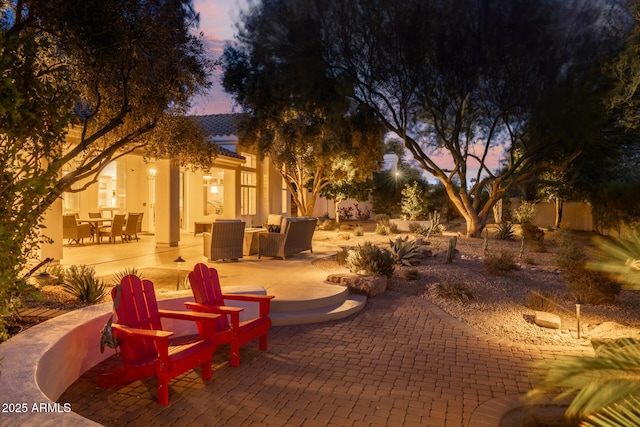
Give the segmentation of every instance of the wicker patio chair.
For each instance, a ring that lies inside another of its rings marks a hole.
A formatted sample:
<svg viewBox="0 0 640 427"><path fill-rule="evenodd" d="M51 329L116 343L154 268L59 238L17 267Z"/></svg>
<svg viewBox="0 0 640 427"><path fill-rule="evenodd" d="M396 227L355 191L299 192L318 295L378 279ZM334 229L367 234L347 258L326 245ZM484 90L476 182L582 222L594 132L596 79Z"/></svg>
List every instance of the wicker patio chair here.
<svg viewBox="0 0 640 427"><path fill-rule="evenodd" d="M63 215L63 239L68 239L68 244L74 242L78 244L82 244L84 238L93 238L92 229L90 224L78 224L75 214Z"/></svg>
<svg viewBox="0 0 640 427"><path fill-rule="evenodd" d="M203 232L203 251L208 260L228 260L237 260L243 256L243 245L245 222L238 220L216 220L212 225L212 229L211 233Z"/></svg>
<svg viewBox="0 0 640 427"><path fill-rule="evenodd" d="M263 233L259 235L260 243L258 257L265 256L280 257L284 260L288 256L307 250L312 252L312 240L315 230L317 222L316 218L287 218L283 223L284 225L279 233L273 232Z"/></svg>
<svg viewBox="0 0 640 427"><path fill-rule="evenodd" d="M129 213L127 217L125 226L123 234L127 241L131 241L132 239L139 240L137 233L138 225L138 221L140 214L136 213Z"/></svg>
<svg viewBox="0 0 640 427"><path fill-rule="evenodd" d="M125 214L115 214L112 223L110 227L104 227L99 230L99 237L101 242L102 237L108 237L110 242L115 243L118 236L120 237L122 242L124 242L124 230Z"/></svg>

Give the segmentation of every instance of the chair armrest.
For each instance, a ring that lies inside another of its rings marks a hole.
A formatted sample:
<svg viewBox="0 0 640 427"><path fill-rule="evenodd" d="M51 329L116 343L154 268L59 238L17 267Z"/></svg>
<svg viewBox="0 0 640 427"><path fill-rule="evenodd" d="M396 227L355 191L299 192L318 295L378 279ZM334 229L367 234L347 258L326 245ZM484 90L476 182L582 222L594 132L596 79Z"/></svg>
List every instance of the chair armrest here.
<svg viewBox="0 0 640 427"><path fill-rule="evenodd" d="M217 318L221 315L228 314L231 318L231 323L233 328L235 329L239 328L239 313L245 309L238 307L216 306L210 305L191 302L185 302L185 306L195 312L202 313L220 313L218 314L214 314Z"/></svg>
<svg viewBox="0 0 640 427"><path fill-rule="evenodd" d="M202 321L203 320L215 320L221 316L217 314L206 313L187 311L182 311L166 310L160 309L158 311L161 317L164 317L182 320Z"/></svg>
<svg viewBox="0 0 640 427"><path fill-rule="evenodd" d="M242 301L248 301L259 302L262 300L270 300L274 298L274 296L270 295L243 294L222 294L223 299L235 300Z"/></svg>
<svg viewBox="0 0 640 427"><path fill-rule="evenodd" d="M167 339L175 334L169 331L157 330L153 330L133 328L124 325L116 324L112 324L111 327L113 331L116 336L118 335L130 337L145 338L150 338L156 340Z"/></svg>
<svg viewBox="0 0 640 427"><path fill-rule="evenodd" d="M275 297L271 295L263 295L241 294L222 294L223 299L226 299L240 301L255 302L259 303L259 316L262 317L268 316L270 309L270 301Z"/></svg>
<svg viewBox="0 0 640 427"><path fill-rule="evenodd" d="M197 312L227 314L231 315L237 312L238 313L244 310L243 308L239 307L217 306L210 305L191 302L185 302L186 307L193 310Z"/></svg>

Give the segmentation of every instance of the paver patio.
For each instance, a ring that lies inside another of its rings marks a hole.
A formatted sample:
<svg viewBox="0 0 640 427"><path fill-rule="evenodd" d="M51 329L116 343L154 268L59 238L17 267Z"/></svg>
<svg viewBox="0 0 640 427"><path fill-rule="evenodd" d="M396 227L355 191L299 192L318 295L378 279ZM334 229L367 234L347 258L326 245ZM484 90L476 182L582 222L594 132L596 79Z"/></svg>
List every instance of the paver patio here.
<svg viewBox="0 0 640 427"><path fill-rule="evenodd" d="M71 404L74 412L107 426L171 425L190 426L246 426L250 425L305 426L367 426L371 425L468 426L474 412L481 404L497 397L526 393L532 386L529 376L531 362L567 353L567 349L505 343L478 333L424 300L392 293L387 293L370 300L364 311L345 320L306 325L274 327L270 335L269 352L259 352L256 343L243 347L242 364L238 369L229 367L227 348L219 348L214 359L214 379L205 384L195 371L188 373L170 383L170 406L162 407L155 403L155 379L140 381L115 389L100 389L96 387L98 373L114 367L111 359L90 370L62 395L58 402Z"/></svg>

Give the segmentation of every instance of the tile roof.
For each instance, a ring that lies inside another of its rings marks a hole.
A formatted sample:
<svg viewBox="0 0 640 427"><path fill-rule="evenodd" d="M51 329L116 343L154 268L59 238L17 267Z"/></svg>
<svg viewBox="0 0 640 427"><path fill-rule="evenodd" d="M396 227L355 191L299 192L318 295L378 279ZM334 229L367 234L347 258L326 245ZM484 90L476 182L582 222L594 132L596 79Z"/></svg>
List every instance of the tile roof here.
<svg viewBox="0 0 640 427"><path fill-rule="evenodd" d="M225 136L236 136L236 127L240 114L229 113L231 114L216 114L193 116L193 117L204 129L208 133L210 138ZM218 146L218 154L223 156L241 159L245 159L244 157L226 148Z"/></svg>
<svg viewBox="0 0 640 427"><path fill-rule="evenodd" d="M239 114L229 113L231 114L216 114L193 116L196 121L198 121L211 137L226 136L236 135L237 123L241 115Z"/></svg>

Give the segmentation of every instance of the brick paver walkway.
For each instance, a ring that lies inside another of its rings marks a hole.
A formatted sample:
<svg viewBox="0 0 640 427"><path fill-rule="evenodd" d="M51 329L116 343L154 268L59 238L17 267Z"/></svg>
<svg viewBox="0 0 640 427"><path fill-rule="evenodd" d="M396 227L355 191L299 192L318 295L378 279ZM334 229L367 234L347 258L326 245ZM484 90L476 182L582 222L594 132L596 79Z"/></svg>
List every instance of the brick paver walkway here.
<svg viewBox="0 0 640 427"><path fill-rule="evenodd" d="M525 393L532 388L529 372L531 362L545 358L552 358L562 351L504 343L482 335L447 315L431 304L418 298L388 293L369 300L365 311L346 320L317 324L272 328L269 352L259 352L256 343L243 347L241 367L232 369L228 363L228 346L219 348L214 360L214 379L204 384L196 372L190 372L170 382L170 406L162 407L155 403L156 379L140 381L115 389L102 390L96 387L97 375L104 370L114 368L114 361L107 361L88 372L66 391L59 401L71 403L73 411L107 426L271 426L367 426L371 425L440 426L466 426L474 410L484 402L496 397Z"/></svg>

